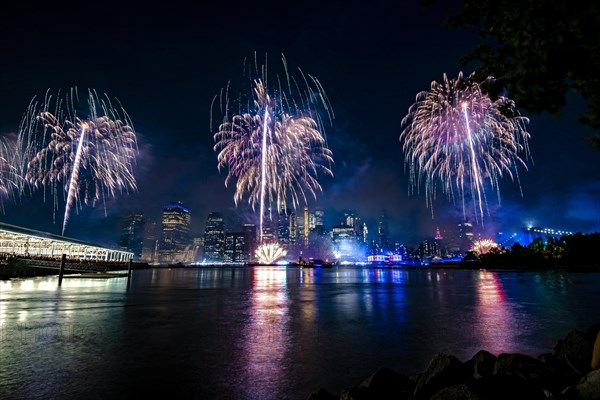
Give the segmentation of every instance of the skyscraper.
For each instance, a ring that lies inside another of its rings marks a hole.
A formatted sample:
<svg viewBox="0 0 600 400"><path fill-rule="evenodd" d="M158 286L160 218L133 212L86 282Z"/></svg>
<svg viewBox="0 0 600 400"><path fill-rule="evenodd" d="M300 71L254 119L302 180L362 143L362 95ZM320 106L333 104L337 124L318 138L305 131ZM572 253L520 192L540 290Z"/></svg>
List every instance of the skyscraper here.
<svg viewBox="0 0 600 400"><path fill-rule="evenodd" d="M474 240L473 227L472 223L468 221L464 221L458 225L459 231L459 246L462 251L468 251L471 247Z"/></svg>
<svg viewBox="0 0 600 400"><path fill-rule="evenodd" d="M292 211L289 216L289 235L290 243L294 244L297 243L298 235L297 217L295 212L293 211Z"/></svg>
<svg viewBox="0 0 600 400"><path fill-rule="evenodd" d="M353 227L342 224L332 228L332 238L333 248L337 258L341 260L348 260L356 258L357 248L357 238L356 233Z"/></svg>
<svg viewBox="0 0 600 400"><path fill-rule="evenodd" d="M245 248L246 258L248 262L254 260L254 257L257 246L257 229L255 224L244 224L243 230L245 237Z"/></svg>
<svg viewBox="0 0 600 400"><path fill-rule="evenodd" d="M157 253L156 255L157 247L157 225L155 221L146 220L144 227L143 238L143 243L141 260L145 262L152 263L156 261Z"/></svg>
<svg viewBox="0 0 600 400"><path fill-rule="evenodd" d="M378 244L381 251L385 251L389 250L389 236L388 219L386 210L383 210L382 216L380 218L378 222Z"/></svg>
<svg viewBox="0 0 600 400"><path fill-rule="evenodd" d="M210 212L207 218L204 237L204 260L207 262L220 262L224 260L225 240L224 218L222 213L218 212Z"/></svg>
<svg viewBox="0 0 600 400"><path fill-rule="evenodd" d="M162 233L159 248L159 259L161 263L178 262L189 261L185 259L185 249L190 243L189 233L191 222L191 210L183 206L181 202L168 203L163 207L162 224Z"/></svg>
<svg viewBox="0 0 600 400"><path fill-rule="evenodd" d="M304 246L308 248L309 242L310 224L309 211L307 206L305 206L304 209L304 217L303 230L303 234Z"/></svg>
<svg viewBox="0 0 600 400"><path fill-rule="evenodd" d="M279 210L278 221L278 242L284 245L290 243L290 224L289 222L290 210L283 207Z"/></svg>
<svg viewBox="0 0 600 400"><path fill-rule="evenodd" d="M226 232L225 235L224 260L226 262L243 262L248 261L247 257L246 248L246 242L245 244L246 237L245 232Z"/></svg>
<svg viewBox="0 0 600 400"><path fill-rule="evenodd" d="M137 261L141 260L142 255L145 219L142 214L134 213L125 218L125 225L122 231L119 242L119 246L121 250L129 251L134 253L133 258Z"/></svg>

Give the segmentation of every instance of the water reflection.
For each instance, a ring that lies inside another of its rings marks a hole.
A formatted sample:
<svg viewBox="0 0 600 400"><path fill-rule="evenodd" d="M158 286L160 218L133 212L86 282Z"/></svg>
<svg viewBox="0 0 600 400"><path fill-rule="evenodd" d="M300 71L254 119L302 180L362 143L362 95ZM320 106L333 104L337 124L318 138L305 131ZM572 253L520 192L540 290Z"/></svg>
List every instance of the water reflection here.
<svg viewBox="0 0 600 400"><path fill-rule="evenodd" d="M504 291L497 272L490 272L481 270L478 275L478 280L476 286L477 302L475 316L475 329L478 340L481 347L489 351L497 353L513 351L517 346L517 325L514 313L506 299Z"/></svg>
<svg viewBox="0 0 600 400"><path fill-rule="evenodd" d="M377 269L345 267L322 269L271 267L241 268L158 269L135 271L130 290L126 289L126 277L107 280L66 279L58 289L56 277L0 281L0 383L0 399L4 389L15 398L49 398L59 393L66 398L96 397L108 388L119 390L112 397L143 397L140 390L156 395L155 389L179 390L177 398L304 399L318 386L336 392L355 384L383 364L407 375L424 370L434 353L442 351L465 361L481 348L494 352L521 352L534 356L550 351L556 340L574 328L585 328L597 318L590 307L600 301L600 274Z"/></svg>
<svg viewBox="0 0 600 400"><path fill-rule="evenodd" d="M244 326L241 341L246 364L243 369L244 379L248 388L253 388L250 398L270 398L281 389L279 386L286 372L284 368L284 362L290 342L289 319L289 302L287 286L287 272L285 268L277 267L253 268L253 282L251 294L248 323Z"/></svg>

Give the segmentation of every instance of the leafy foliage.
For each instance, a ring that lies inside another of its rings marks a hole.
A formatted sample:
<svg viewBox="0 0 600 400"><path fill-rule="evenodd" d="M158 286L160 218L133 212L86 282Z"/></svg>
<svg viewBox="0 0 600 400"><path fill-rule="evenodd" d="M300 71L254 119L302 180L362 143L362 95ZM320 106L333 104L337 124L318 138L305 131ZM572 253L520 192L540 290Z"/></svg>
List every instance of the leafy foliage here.
<svg viewBox="0 0 600 400"><path fill-rule="evenodd" d="M554 237L542 238L537 238L527 246L516 243L509 249L497 252L492 252L481 255L470 254L470 258L475 257L483 266L500 267L524 267L528 268L535 267L581 267L600 266L600 258L597 250L600 246L600 233L585 234L577 233L573 235L564 236L559 239Z"/></svg>
<svg viewBox="0 0 600 400"><path fill-rule="evenodd" d="M460 60L461 66L473 62L478 64L476 72L479 78L493 76L497 79L484 88L493 98L507 91L509 95L521 107L535 113L546 112L557 114L564 105L568 91L576 91L588 102L588 109L579 118L580 122L596 130L600 129L600 25L600 2L576 0L557 0L545 2L534 0L463 0L463 8L460 13L449 18L446 23L451 27L458 28L476 26L482 40L475 50ZM597 132L591 139L596 148L600 149L600 136ZM424 4L433 2L428 0Z"/></svg>

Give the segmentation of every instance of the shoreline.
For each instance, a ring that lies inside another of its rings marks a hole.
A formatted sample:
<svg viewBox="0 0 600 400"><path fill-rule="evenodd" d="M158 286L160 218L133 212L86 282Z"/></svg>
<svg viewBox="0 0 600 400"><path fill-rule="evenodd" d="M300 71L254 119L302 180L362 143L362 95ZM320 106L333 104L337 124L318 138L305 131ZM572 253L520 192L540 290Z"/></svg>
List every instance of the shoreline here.
<svg viewBox="0 0 600 400"><path fill-rule="evenodd" d="M325 268L316 267L311 269L339 270L348 267L354 268L358 267L366 269L377 270L426 271L458 271L462 270L475 271L479 270L493 272L553 272L596 273L600 272L600 266L596 265L577 266L543 267L536 266L530 267L500 266L468 266L452 264L453 265L431 265L425 266L403 265L394 265L390 266L378 265L360 265L336 266ZM28 260L21 260L21 265L12 265L0 264L0 280L28 278L39 276L47 276L58 275L58 269L49 269L26 265ZM180 266L158 265L150 265L143 263L134 263L133 269L171 269L224 268L237 268L242 269L253 268L256 266L238 265L190 265ZM90 263L96 266L103 265L103 270L108 271L116 271L127 270L127 263L107 263L104 265L101 263ZM293 268L302 268L301 266L293 265L275 265L272 267L277 267L282 269ZM71 274L81 273L81 270L67 272ZM75 262L70 265L85 265L85 263L79 263ZM70 271L68 267L66 271Z"/></svg>

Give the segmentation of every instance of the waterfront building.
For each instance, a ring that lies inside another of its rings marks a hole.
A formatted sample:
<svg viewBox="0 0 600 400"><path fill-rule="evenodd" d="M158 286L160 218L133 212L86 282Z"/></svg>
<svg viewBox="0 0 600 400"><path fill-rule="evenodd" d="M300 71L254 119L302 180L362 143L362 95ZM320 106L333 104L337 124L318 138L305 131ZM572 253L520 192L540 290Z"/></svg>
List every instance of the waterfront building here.
<svg viewBox="0 0 600 400"><path fill-rule="evenodd" d="M190 244L189 232L191 223L191 210L178 201L167 204L163 207L161 239L159 245L159 263L188 262L186 249Z"/></svg>
<svg viewBox="0 0 600 400"><path fill-rule="evenodd" d="M249 224L244 224L243 228L245 245L246 260L253 261L254 259L257 246L257 229L255 224L251 224L247 223Z"/></svg>
<svg viewBox="0 0 600 400"><path fill-rule="evenodd" d="M209 262L219 262L224 260L225 240L224 218L222 213L218 212L210 212L207 218L204 236L204 261Z"/></svg>
<svg viewBox="0 0 600 400"><path fill-rule="evenodd" d="M119 248L125 251L132 252L134 261L140 261L142 257L142 252L143 248L145 220L143 214L135 213L126 217L124 223L119 242Z"/></svg>
<svg viewBox="0 0 600 400"><path fill-rule="evenodd" d="M245 232L226 232L225 235L224 262L244 262L248 261L247 247L246 242L246 236Z"/></svg>
<svg viewBox="0 0 600 400"><path fill-rule="evenodd" d="M320 226L324 231L324 221L325 217L323 209L317 208L314 213L315 227L316 230L320 230Z"/></svg>
<svg viewBox="0 0 600 400"><path fill-rule="evenodd" d="M157 250L158 246L157 233L157 225L155 221L146 220L144 225L143 238L142 252L141 259L143 262L152 263L157 261Z"/></svg>
<svg viewBox="0 0 600 400"><path fill-rule="evenodd" d="M384 210L378 222L378 246L380 251L388 251L390 247L389 242L389 235L388 218L386 210Z"/></svg>
<svg viewBox="0 0 600 400"><path fill-rule="evenodd" d="M303 235L304 247L308 247L309 243L310 223L309 210L307 206L304 207L303 230Z"/></svg>
<svg viewBox="0 0 600 400"><path fill-rule="evenodd" d="M7 258L15 256L50 259L60 260L63 254L70 260L95 261L112 261L125 262L133 258L133 253L125 251L107 248L94 244L45 232L30 229L4 223L0 223L0 258Z"/></svg>
<svg viewBox="0 0 600 400"><path fill-rule="evenodd" d="M351 226L340 225L332 227L332 241L334 253L339 260L350 260L356 258L357 246L357 239L355 229Z"/></svg>
<svg viewBox="0 0 600 400"><path fill-rule="evenodd" d="M368 243L368 229L366 223L363 222L361 230L361 241L363 246L366 246Z"/></svg>
<svg viewBox="0 0 600 400"><path fill-rule="evenodd" d="M289 244L290 240L290 224L289 217L292 212L288 209L282 207L279 212L278 219L278 242L283 245Z"/></svg>
<svg viewBox="0 0 600 400"><path fill-rule="evenodd" d="M425 239L420 243L418 251L420 260L430 260L435 257L439 255L439 248L437 242L434 240L428 239Z"/></svg>
<svg viewBox="0 0 600 400"><path fill-rule="evenodd" d="M298 239L298 232L297 219L296 212L292 211L289 216L288 221L289 219L289 240L291 244L296 244Z"/></svg>
<svg viewBox="0 0 600 400"><path fill-rule="evenodd" d="M458 225L459 231L459 243L460 249L464 252L468 251L471 247L474 240L473 228L473 224L468 221L464 221Z"/></svg>

